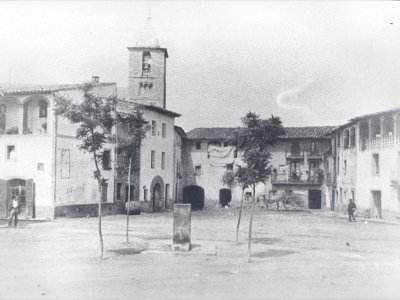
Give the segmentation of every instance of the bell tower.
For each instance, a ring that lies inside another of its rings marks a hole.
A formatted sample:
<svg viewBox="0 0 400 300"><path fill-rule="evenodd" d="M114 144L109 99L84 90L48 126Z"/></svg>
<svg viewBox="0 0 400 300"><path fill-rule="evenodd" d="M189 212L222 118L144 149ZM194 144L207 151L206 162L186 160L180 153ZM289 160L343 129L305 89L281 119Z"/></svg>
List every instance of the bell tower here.
<svg viewBox="0 0 400 300"><path fill-rule="evenodd" d="M134 47L128 47L129 53L128 97L128 100L140 104L157 106L166 109L166 60L168 57L168 53L166 48L161 48L155 34L152 24L151 12L150 11L145 26Z"/></svg>

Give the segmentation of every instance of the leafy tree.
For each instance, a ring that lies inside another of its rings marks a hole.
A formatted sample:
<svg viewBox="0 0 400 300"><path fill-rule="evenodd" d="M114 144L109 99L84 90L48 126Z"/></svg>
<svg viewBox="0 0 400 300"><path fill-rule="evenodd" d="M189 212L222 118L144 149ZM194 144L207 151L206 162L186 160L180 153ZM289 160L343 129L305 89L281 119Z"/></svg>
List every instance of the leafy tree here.
<svg viewBox="0 0 400 300"><path fill-rule="evenodd" d="M241 119L244 126L243 130L237 132L237 141L238 149L241 153L241 156L245 166L244 167L243 173L236 174L243 177L242 182L244 181L248 187L252 187L252 200L251 213L249 227L248 252L248 261L251 262L251 247L252 225L254 210L256 185L260 183L266 183L271 173L271 165L270 160L271 156L268 151L268 147L274 145L276 142L278 137L285 133L279 118L272 116L267 119L261 119L259 115L249 112Z"/></svg>
<svg viewBox="0 0 400 300"><path fill-rule="evenodd" d="M131 179L132 169L137 170L134 166L139 166L141 142L146 135L146 133L149 129L148 122L143 117L143 111L136 109L129 113L117 113L117 119L118 123L122 130L122 135L118 134L118 154L120 154L124 157L129 158L129 163L127 166L124 159L123 163L118 165L118 171L127 176L128 195L128 202L126 220L126 242L129 243L129 223L131 196Z"/></svg>
<svg viewBox="0 0 400 300"><path fill-rule="evenodd" d="M225 185L231 190L236 186L236 180L235 173L233 171L229 170L230 171L226 171L223 176L221 182Z"/></svg>
<svg viewBox="0 0 400 300"><path fill-rule="evenodd" d="M91 91L93 86L87 83L83 88L83 100L77 103L68 97L60 96L56 97L56 114L65 118L74 124L78 125L76 132L76 137L81 140L79 149L92 155L95 167L93 174L98 183L99 190L98 213L98 231L100 242L100 259L103 260L103 242L101 222L102 211L101 209L102 205L101 198L103 186L106 184L106 180L103 176L100 166L102 162L103 158L104 145L113 138L111 130L115 123L115 112L116 96L104 97L92 95Z"/></svg>

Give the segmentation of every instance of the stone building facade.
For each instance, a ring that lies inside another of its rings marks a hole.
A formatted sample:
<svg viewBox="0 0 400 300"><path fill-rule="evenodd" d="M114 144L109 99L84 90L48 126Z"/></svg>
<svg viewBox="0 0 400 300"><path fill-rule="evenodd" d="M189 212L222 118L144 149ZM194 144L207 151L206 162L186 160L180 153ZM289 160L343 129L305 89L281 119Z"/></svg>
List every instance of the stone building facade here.
<svg viewBox="0 0 400 300"><path fill-rule="evenodd" d="M363 216L375 218L387 218L391 219L400 215L400 192L399 188L400 172L400 109L395 109L354 118L344 125L337 128L331 135L332 151L332 167L334 180L330 186L330 209L345 212L349 199L353 199L358 207L359 213Z"/></svg>
<svg viewBox="0 0 400 300"><path fill-rule="evenodd" d="M78 149L79 140L75 139L75 127L70 124L68 120L54 114L55 99L58 95L67 96L77 101L83 97L82 85L69 85L65 86L42 87L38 89L10 90L5 91L0 99L1 114L0 131L0 217L8 217L10 201L13 196L19 197L21 205L21 217L45 219L52 219L55 215L65 213L64 206L72 206L80 204L94 204L98 202L99 195L97 183L93 178L93 162L91 157ZM114 169L110 167L103 171L110 187L103 193L102 198L105 203L113 202ZM112 83L94 83L93 91L97 94L105 96L116 95L116 85ZM106 146L109 157L113 159L115 144L109 142Z"/></svg>
<svg viewBox="0 0 400 300"><path fill-rule="evenodd" d="M330 139L328 135L334 127L285 127L286 134L278 139L277 143L269 149L273 171L270 180L267 184L259 184L256 188L256 196L274 194L281 191L296 193L303 199L304 207L324 209L327 190L324 177L326 172L323 158L330 153ZM184 185L197 185L203 188L206 200L205 205L213 206L218 205L219 190L225 187L221 179L228 170L235 170L238 165L242 165L240 154L232 143L235 137L235 132L241 128L195 128L187 133L183 148L184 160ZM241 188L236 186L233 190L233 200L239 200L241 196ZM245 193L249 195L253 192L248 188Z"/></svg>
<svg viewBox="0 0 400 300"><path fill-rule="evenodd" d="M135 172L132 176L134 195L132 200L139 201L143 211L150 212L157 212L171 207L177 193L178 182L177 170L179 166L181 137L183 130L176 134L175 119L181 115L166 108L166 61L168 53L166 48L161 48L151 26L151 20L149 16L144 30L138 40L135 47L128 47L129 53L129 68L127 98L123 100L124 111L128 112L133 109L139 109L143 112L143 116L150 126L150 130L142 142L140 153L140 159L135 167ZM117 194L126 201L120 189L126 190L126 176L118 173L117 184Z"/></svg>

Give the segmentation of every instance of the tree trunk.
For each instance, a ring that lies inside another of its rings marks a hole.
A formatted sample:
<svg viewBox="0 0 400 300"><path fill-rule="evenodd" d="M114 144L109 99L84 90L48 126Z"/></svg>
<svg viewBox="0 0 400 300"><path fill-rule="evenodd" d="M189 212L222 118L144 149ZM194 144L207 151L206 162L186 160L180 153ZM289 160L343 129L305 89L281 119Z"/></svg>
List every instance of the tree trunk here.
<svg viewBox="0 0 400 300"><path fill-rule="evenodd" d="M251 260L251 247L252 229L252 224L254 211L255 199L255 185L253 185L253 193L252 200L251 213L249 227L249 231L248 248L248 261L250 264Z"/></svg>
<svg viewBox="0 0 400 300"><path fill-rule="evenodd" d="M101 172L98 166L97 157L95 150L93 153L96 170L98 172L98 176L97 180L98 180L100 194L99 198L98 209L98 231L100 243L100 252L101 250L100 256L100 260L104 259L103 258L103 242L101 221L102 213L102 198L103 184L103 180L101 174Z"/></svg>
<svg viewBox="0 0 400 300"><path fill-rule="evenodd" d="M239 243L238 241L239 231L240 224L242 211L243 205L244 193L244 189L242 189L242 192L241 201L239 215L238 220L236 234L236 245L240 244Z"/></svg>
<svg viewBox="0 0 400 300"><path fill-rule="evenodd" d="M103 242L101 221L102 213L102 196L103 184L101 181L100 186L100 193L98 209L98 231L99 235L101 252L100 256L100 260L104 259L103 258Z"/></svg>
<svg viewBox="0 0 400 300"><path fill-rule="evenodd" d="M128 176L128 203L127 210L126 229L126 243L129 243L129 226L130 212L130 208L131 190L131 172L132 156L131 156L129 161Z"/></svg>

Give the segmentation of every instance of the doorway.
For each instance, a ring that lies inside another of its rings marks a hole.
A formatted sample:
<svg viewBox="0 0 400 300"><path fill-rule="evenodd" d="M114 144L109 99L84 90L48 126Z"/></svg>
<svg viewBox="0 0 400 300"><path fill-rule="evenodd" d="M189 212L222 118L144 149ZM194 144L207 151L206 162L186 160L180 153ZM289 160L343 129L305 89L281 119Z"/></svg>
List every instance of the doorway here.
<svg viewBox="0 0 400 300"><path fill-rule="evenodd" d="M334 190L332 190L331 201L331 211L334 211L335 209L335 195L336 191Z"/></svg>
<svg viewBox="0 0 400 300"><path fill-rule="evenodd" d="M309 190L308 198L309 208L310 209L321 209L321 190Z"/></svg>
<svg viewBox="0 0 400 300"><path fill-rule="evenodd" d="M381 191L372 191L373 205L373 217L378 218L382 218L381 197Z"/></svg>
<svg viewBox="0 0 400 300"><path fill-rule="evenodd" d="M161 211L160 210L160 206L161 192L161 185L158 183L157 182L154 186L153 191L153 212Z"/></svg>

